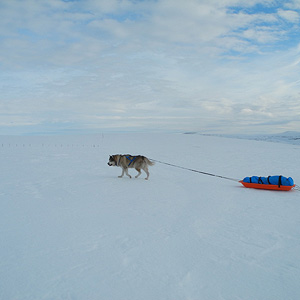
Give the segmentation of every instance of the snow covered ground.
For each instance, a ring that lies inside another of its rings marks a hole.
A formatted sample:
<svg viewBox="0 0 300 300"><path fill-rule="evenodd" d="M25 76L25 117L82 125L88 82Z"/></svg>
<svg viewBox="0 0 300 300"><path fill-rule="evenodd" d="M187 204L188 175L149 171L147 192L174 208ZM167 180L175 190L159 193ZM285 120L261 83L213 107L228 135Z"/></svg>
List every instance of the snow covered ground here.
<svg viewBox="0 0 300 300"><path fill-rule="evenodd" d="M150 169L150 180L144 180L144 175L137 179L118 178L122 169L107 166L108 155L119 153L144 154L150 158L239 180L252 175L264 176L277 175L291 176L299 186L300 180L300 145L187 134L160 134L125 133L78 136L25 137L2 136L0 140L1 181L0 240L0 299L11 300L99 300L181 300L185 299L202 300L300 300L300 191L281 192L247 189L237 182L187 171L158 163Z"/></svg>

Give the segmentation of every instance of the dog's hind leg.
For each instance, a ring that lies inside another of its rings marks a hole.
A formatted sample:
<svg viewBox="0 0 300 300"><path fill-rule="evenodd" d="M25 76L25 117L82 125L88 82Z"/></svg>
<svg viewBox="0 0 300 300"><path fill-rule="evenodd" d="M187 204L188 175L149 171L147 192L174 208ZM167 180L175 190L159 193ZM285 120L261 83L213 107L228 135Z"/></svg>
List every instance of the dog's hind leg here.
<svg viewBox="0 0 300 300"><path fill-rule="evenodd" d="M141 169L143 169L147 175L148 176L144 179L148 180L150 174L149 173L148 168L149 167L145 166Z"/></svg>
<svg viewBox="0 0 300 300"><path fill-rule="evenodd" d="M141 170L139 168L135 168L138 172L138 174L134 177L137 178L141 175Z"/></svg>

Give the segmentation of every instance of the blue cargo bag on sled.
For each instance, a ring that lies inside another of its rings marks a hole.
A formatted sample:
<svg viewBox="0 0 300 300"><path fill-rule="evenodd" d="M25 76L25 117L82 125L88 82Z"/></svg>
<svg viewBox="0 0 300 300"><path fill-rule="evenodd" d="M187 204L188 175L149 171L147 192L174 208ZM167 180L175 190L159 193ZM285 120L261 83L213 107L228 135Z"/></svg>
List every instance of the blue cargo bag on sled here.
<svg viewBox="0 0 300 300"><path fill-rule="evenodd" d="M271 190L283 190L287 191L291 189L296 186L295 185L293 179L290 177L285 177L281 175L277 175L273 176L263 177L254 176L250 177L246 177L239 183L242 183L245 187L250 188L266 189Z"/></svg>
<svg viewBox="0 0 300 300"><path fill-rule="evenodd" d="M293 178L289 177L288 178L283 176L275 175L276 176L261 177L255 176L249 177L245 177L242 182L251 183L264 184L268 184L281 186L293 186L294 184Z"/></svg>

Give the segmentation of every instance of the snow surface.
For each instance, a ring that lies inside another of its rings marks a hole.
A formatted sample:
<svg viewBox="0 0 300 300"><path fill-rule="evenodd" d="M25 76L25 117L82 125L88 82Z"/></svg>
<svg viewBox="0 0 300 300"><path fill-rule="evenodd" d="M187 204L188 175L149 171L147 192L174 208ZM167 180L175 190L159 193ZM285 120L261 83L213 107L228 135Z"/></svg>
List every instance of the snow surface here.
<svg viewBox="0 0 300 300"><path fill-rule="evenodd" d="M144 173L138 179L120 178L121 168L107 166L108 155L119 153L142 154L150 158L239 180L252 175L264 176L280 174L293 177L296 183L300 182L300 146L296 145L199 135L123 133L79 136L25 137L1 137L0 147L1 155L0 265L0 300L40 300L61 299L92 300L96 299L123 300L179 300L183 299L206 300L279 300L300 299L300 191L281 192L247 189L237 182L187 171L158 163L150 169L150 178L146 182ZM131 175L135 175L135 170L130 170Z"/></svg>

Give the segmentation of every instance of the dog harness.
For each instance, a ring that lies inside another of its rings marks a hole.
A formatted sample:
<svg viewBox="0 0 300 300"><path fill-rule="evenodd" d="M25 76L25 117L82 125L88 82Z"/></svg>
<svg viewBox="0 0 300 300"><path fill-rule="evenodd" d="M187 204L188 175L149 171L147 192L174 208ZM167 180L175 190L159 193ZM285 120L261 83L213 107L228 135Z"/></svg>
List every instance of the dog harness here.
<svg viewBox="0 0 300 300"><path fill-rule="evenodd" d="M117 162L117 166L119 166L120 160L122 156L120 156L118 161Z"/></svg>
<svg viewBox="0 0 300 300"><path fill-rule="evenodd" d="M130 156L124 156L131 162L128 164L128 168L132 162L138 157L136 156L132 157L132 160Z"/></svg>

